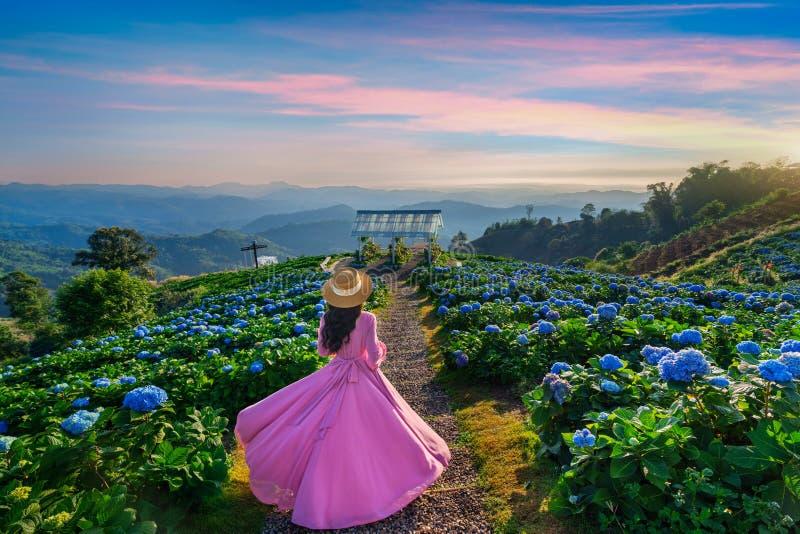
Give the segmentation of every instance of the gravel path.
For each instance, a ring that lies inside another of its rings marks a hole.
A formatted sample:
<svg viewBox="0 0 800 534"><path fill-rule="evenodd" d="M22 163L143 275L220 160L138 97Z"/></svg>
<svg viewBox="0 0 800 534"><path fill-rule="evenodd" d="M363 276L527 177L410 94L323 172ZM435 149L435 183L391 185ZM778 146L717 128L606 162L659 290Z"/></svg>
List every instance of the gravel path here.
<svg viewBox="0 0 800 534"><path fill-rule="evenodd" d="M491 531L482 506L481 492L476 483L476 475L470 451L458 441L458 429L446 394L434 379L435 374L428 363L426 341L419 325L418 296L403 280L410 270L412 264L398 271L399 283L389 283L393 297L390 306L379 315L379 336L388 346L388 357L382 366L382 371L409 404L449 445L452 455L451 463L440 479L421 496L405 508L387 519L367 525L336 531L343 533L487 533ZM288 514L271 513L267 518L263 533L312 532L291 524Z"/></svg>

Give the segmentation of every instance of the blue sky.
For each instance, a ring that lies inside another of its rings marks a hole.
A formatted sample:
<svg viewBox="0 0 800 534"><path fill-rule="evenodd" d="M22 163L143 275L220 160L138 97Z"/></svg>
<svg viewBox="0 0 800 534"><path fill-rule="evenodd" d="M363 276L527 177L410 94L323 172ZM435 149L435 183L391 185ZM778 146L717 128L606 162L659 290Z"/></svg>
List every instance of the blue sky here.
<svg viewBox="0 0 800 534"><path fill-rule="evenodd" d="M46 183L145 183L173 185L284 180L303 185L348 184L381 187L533 184L643 187L654 180L677 180L687 166L710 160L767 162L777 158L800 159L800 9L797 2L586 1L580 2L194 2L190 4L145 2L120 6L105 2L6 3L0 27L0 180Z"/></svg>

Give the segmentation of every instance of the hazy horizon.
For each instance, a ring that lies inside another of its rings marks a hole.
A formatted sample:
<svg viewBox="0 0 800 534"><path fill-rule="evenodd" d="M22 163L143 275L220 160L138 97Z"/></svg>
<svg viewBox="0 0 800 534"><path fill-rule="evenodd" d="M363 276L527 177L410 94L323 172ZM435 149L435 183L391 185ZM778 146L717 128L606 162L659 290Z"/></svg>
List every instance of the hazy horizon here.
<svg viewBox="0 0 800 534"><path fill-rule="evenodd" d="M755 2L598 1L486 2L458 0L451 2L272 2L265 4L207 2L123 5L49 2L6 7L0 29L0 182L205 186L229 182L257 185L279 180L306 187L349 185L372 188L456 190L498 187L643 190L649 182L678 182L688 167L707 161L769 162L779 158L800 159L800 5L786 0Z"/></svg>

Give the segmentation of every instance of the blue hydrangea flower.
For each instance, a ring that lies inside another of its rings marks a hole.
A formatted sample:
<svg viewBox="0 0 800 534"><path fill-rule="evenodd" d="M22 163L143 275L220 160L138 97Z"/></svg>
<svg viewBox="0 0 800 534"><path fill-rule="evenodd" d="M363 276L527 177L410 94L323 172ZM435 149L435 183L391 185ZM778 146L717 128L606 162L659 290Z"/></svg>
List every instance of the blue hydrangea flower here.
<svg viewBox="0 0 800 534"><path fill-rule="evenodd" d="M614 371L619 369L623 367L623 363L617 356L610 354L606 354L599 359L599 363L602 369L608 371Z"/></svg>
<svg viewBox="0 0 800 534"><path fill-rule="evenodd" d="M0 453L6 453L10 449L11 445L17 438L12 436L0 436Z"/></svg>
<svg viewBox="0 0 800 534"><path fill-rule="evenodd" d="M0 434L5 434L8 430L8 425L7 421L3 420L0 420Z"/></svg>
<svg viewBox="0 0 800 534"><path fill-rule="evenodd" d="M598 419L601 421L605 421L608 419L609 415L607 412L600 412L598 415Z"/></svg>
<svg viewBox="0 0 800 534"><path fill-rule="evenodd" d="M227 373L231 372L233 370L233 366L229 364L226 364L221 368L222 372Z"/></svg>
<svg viewBox="0 0 800 534"><path fill-rule="evenodd" d="M124 376L119 378L119 383L123 385L132 385L136 383L137 381L136 377L132 376Z"/></svg>
<svg viewBox="0 0 800 534"><path fill-rule="evenodd" d="M615 382L611 380L603 379L601 382L600 386L602 390L608 393L615 394L621 392L621 387Z"/></svg>
<svg viewBox="0 0 800 534"><path fill-rule="evenodd" d="M492 324L486 326L484 330L488 333L500 333L501 331L500 327L496 325Z"/></svg>
<svg viewBox="0 0 800 534"><path fill-rule="evenodd" d="M734 323L736 319L735 317L727 315L723 315L725 316L720 316L718 319L718 323L722 324L723 325L728 326Z"/></svg>
<svg viewBox="0 0 800 534"><path fill-rule="evenodd" d="M669 347L655 347L650 345L646 345L641 351L640 353L650 365L657 365L660 360L665 356L673 352Z"/></svg>
<svg viewBox="0 0 800 534"><path fill-rule="evenodd" d="M660 377L664 380L682 382L691 382L695 376L703 376L710 373L710 366L703 353L695 349L685 349L675 353L671 353L666 355L659 361L658 365Z"/></svg>
<svg viewBox="0 0 800 534"><path fill-rule="evenodd" d="M800 341L791 339L785 341L781 344L780 351L781 353L790 352L800 352Z"/></svg>
<svg viewBox="0 0 800 534"><path fill-rule="evenodd" d="M449 310L448 306L442 305L438 307L437 312L438 315L446 315Z"/></svg>
<svg viewBox="0 0 800 534"><path fill-rule="evenodd" d="M569 502L574 505L575 505L579 502L580 498L578 495L570 495L568 498Z"/></svg>
<svg viewBox="0 0 800 534"><path fill-rule="evenodd" d="M264 364L260 361L254 361L249 367L249 371L254 374L256 374L262 372L264 368Z"/></svg>
<svg viewBox="0 0 800 534"><path fill-rule="evenodd" d="M565 362L555 362L551 368L550 373L558 375L562 372L571 370L571 366Z"/></svg>
<svg viewBox="0 0 800 534"><path fill-rule="evenodd" d="M472 311L472 306L468 304L464 304L459 307L459 312L463 314L464 314L468 313Z"/></svg>
<svg viewBox="0 0 800 534"><path fill-rule="evenodd" d="M93 386L99 388L108 388L111 384L111 380L103 377L104 378L99 378L95 379L92 383Z"/></svg>
<svg viewBox="0 0 800 534"><path fill-rule="evenodd" d="M547 373L543 379L542 385L548 387L557 403L561 406L565 402L571 390L571 384L557 375L552 373Z"/></svg>
<svg viewBox="0 0 800 534"><path fill-rule="evenodd" d="M77 408L83 408L87 407L90 403L90 397L83 397L75 399L72 403L72 407Z"/></svg>
<svg viewBox="0 0 800 534"><path fill-rule="evenodd" d="M542 321L538 323L537 332L540 334L551 334L555 332L556 328L554 324L547 321Z"/></svg>
<svg viewBox="0 0 800 534"><path fill-rule="evenodd" d="M800 377L800 352L787 352L782 354L778 361L786 365L794 378Z"/></svg>
<svg viewBox="0 0 800 534"><path fill-rule="evenodd" d="M698 345L702 344L703 340L702 334L698 330L692 329L685 329L680 333L678 338L679 342L683 345Z"/></svg>
<svg viewBox="0 0 800 534"><path fill-rule="evenodd" d="M614 305L610 304L604 304L597 307L597 313L600 319L607 321L613 321L617 316L617 309Z"/></svg>
<svg viewBox="0 0 800 534"><path fill-rule="evenodd" d="M773 359L761 362L758 367L760 375L763 379L773 382L782 383L790 382L792 380L793 376L788 366L777 360Z"/></svg>
<svg viewBox="0 0 800 534"><path fill-rule="evenodd" d="M722 376L716 376L708 379L709 384L715 387L722 388L726 388L730 385L730 381L726 377Z"/></svg>
<svg viewBox="0 0 800 534"><path fill-rule="evenodd" d="M468 364L469 360L468 356L464 352L460 350L456 350L453 354L455 363L458 368L463 368Z"/></svg>
<svg viewBox="0 0 800 534"><path fill-rule="evenodd" d="M304 323L298 323L294 325L293 330L294 334L298 335L304 333L307 325Z"/></svg>
<svg viewBox="0 0 800 534"><path fill-rule="evenodd" d="M207 357L209 357L210 358L220 354L221 352L219 348L213 348L207 350Z"/></svg>
<svg viewBox="0 0 800 534"><path fill-rule="evenodd" d="M520 334L517 338L517 340L518 344L523 345L527 345L529 342L528 336L524 334Z"/></svg>
<svg viewBox="0 0 800 534"><path fill-rule="evenodd" d="M576 431L573 437L573 442L575 446L580 448L589 447L593 447L596 442L596 437L586 428Z"/></svg>
<svg viewBox="0 0 800 534"><path fill-rule="evenodd" d="M646 322L650 322L654 321L655 317L653 314L641 314L639 318L640 318L641 321Z"/></svg>
<svg viewBox="0 0 800 534"><path fill-rule="evenodd" d="M757 355L761 354L761 348L759 344L753 341L742 341L736 345L737 350L742 354Z"/></svg>
<svg viewBox="0 0 800 534"><path fill-rule="evenodd" d="M84 410L79 410L62 421L61 428L70 434L74 436L82 434L91 428L99 418L100 414L96 412L91 412Z"/></svg>
<svg viewBox="0 0 800 534"><path fill-rule="evenodd" d="M123 406L137 412L152 412L168 400L168 395L164 390L156 386L150 385L133 389L127 393L123 400Z"/></svg>

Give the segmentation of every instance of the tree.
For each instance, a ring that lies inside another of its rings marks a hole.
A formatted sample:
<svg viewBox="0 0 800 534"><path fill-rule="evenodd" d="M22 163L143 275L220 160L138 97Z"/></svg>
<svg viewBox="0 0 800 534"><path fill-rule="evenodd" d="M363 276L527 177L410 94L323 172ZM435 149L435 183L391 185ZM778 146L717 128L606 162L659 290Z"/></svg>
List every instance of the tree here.
<svg viewBox="0 0 800 534"><path fill-rule="evenodd" d="M39 279L20 271L14 271L0 278L3 288L5 302L9 308L11 316L16 318L25 325L35 325L46 321L50 315L52 300L49 293Z"/></svg>
<svg viewBox="0 0 800 534"><path fill-rule="evenodd" d="M713 200L705 205L695 213L694 218L695 221L701 223L719 220L724 214L726 210L726 206L725 203L719 200Z"/></svg>
<svg viewBox="0 0 800 534"><path fill-rule="evenodd" d="M121 269L146 277L154 277L154 272L149 263L157 256L157 249L146 241L135 229L115 227L99 227L88 239L89 250L83 250L76 253L73 265L83 265L93 268L100 268L108 270Z"/></svg>
<svg viewBox="0 0 800 534"><path fill-rule="evenodd" d="M676 208L673 195L673 184L668 185L664 182L647 185L647 189L650 194L648 201L644 205L644 210L651 224L651 235L658 240L667 239L678 232L679 226L676 215Z"/></svg>
<svg viewBox="0 0 800 534"><path fill-rule="evenodd" d="M463 248L468 242L468 238L466 233L462 231L458 231L452 238L449 247L449 251L455 250L459 250Z"/></svg>
<svg viewBox="0 0 800 534"><path fill-rule="evenodd" d="M56 298L56 304L59 320L66 330L68 336L79 337L123 330L153 317L153 307L149 299L152 289L147 281L135 277L126 271L119 269L111 270L95 269L79 274L59 288Z"/></svg>
<svg viewBox="0 0 800 534"><path fill-rule="evenodd" d="M527 219L531 219L532 213L534 209L534 203L530 203L525 205L526 215L527 215Z"/></svg>
<svg viewBox="0 0 800 534"><path fill-rule="evenodd" d="M590 219L594 219L596 211L595 205L591 203L587 203L581 210L580 215L581 219L585 220Z"/></svg>
<svg viewBox="0 0 800 534"><path fill-rule="evenodd" d="M7 359L13 359L21 357L27 354L27 344L14 333L5 322L0 322L0 361Z"/></svg>

